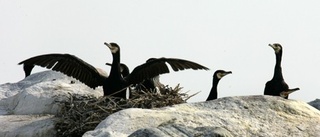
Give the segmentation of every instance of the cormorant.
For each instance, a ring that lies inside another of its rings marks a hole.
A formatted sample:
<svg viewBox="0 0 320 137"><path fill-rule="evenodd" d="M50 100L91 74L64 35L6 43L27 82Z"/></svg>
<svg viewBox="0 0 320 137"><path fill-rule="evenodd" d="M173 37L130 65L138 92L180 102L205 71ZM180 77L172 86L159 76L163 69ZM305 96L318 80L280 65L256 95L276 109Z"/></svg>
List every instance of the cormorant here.
<svg viewBox="0 0 320 137"><path fill-rule="evenodd" d="M212 87L209 95L206 101L217 99L218 94L217 90L217 86L221 78L229 74L233 74L232 73L231 71L218 70L214 72L213 78Z"/></svg>
<svg viewBox="0 0 320 137"><path fill-rule="evenodd" d="M299 90L299 88L289 89L289 87L286 82L285 82L282 74L282 70L281 65L282 55L283 49L281 45L277 43L273 43L275 44L269 44L269 46L273 48L275 52L276 58L276 62L274 70L274 74L272 79L266 83L264 91L264 95L281 96L287 99L288 99L289 94L295 91Z"/></svg>
<svg viewBox="0 0 320 137"><path fill-rule="evenodd" d="M169 73L168 65L167 67L166 62L171 66L174 71L177 71L187 69L192 69L196 70L201 69L208 70L208 68L197 63L185 60L180 59L168 58L159 58L135 67L131 73L125 77L122 76L120 68L120 47L115 43L103 43L109 48L112 53L113 59L112 63L111 70L108 77L101 75L93 66L89 64L77 57L73 55L67 54L48 54L36 56L23 61L18 64L24 64L24 66L32 66L36 65L57 71L61 72L67 75L75 78L87 85L93 89L99 86L103 86L104 96L110 95L115 97L126 98L126 94L125 89L131 85L141 83L145 79L152 78L160 74ZM26 71L29 69L23 69ZM27 74L31 72L25 72Z"/></svg>
<svg viewBox="0 0 320 137"><path fill-rule="evenodd" d="M164 87L164 85L160 82L159 77L161 76L157 75L159 76L156 76L152 78L150 78L143 80L144 81L140 83L135 85L135 89L140 90L149 91L153 91L157 88L155 87L161 88L159 87ZM124 63L120 63L121 72L123 77L127 76L130 72L128 67ZM145 62L149 62L155 59L156 58L150 58ZM113 64L107 63L105 64L110 66Z"/></svg>
<svg viewBox="0 0 320 137"><path fill-rule="evenodd" d="M136 85L136 89L147 91L151 92L156 91L156 87L161 88L165 88L165 87L160 81L160 76L158 75L152 78L145 79L142 83Z"/></svg>
<svg viewBox="0 0 320 137"><path fill-rule="evenodd" d="M143 82L136 85L136 88L140 90L149 91L155 91L157 86L159 89L160 87L164 88L164 86L160 81L160 77L158 74L157 76L150 78L144 80ZM152 61L156 59L154 58L150 58L145 62L147 63Z"/></svg>
<svg viewBox="0 0 320 137"><path fill-rule="evenodd" d="M129 75L130 73L130 71L128 67L126 67L128 66L123 63L120 63L120 70L122 77L125 77ZM112 66L112 64L110 63L105 63L107 64L105 65Z"/></svg>
<svg viewBox="0 0 320 137"><path fill-rule="evenodd" d="M128 67L124 63L120 63L120 71L123 78L129 75L130 73L130 71ZM134 86L130 86L127 88L129 93L128 92L128 97L129 99L132 95L132 87ZM111 66L113 65L110 63L106 63L106 65Z"/></svg>

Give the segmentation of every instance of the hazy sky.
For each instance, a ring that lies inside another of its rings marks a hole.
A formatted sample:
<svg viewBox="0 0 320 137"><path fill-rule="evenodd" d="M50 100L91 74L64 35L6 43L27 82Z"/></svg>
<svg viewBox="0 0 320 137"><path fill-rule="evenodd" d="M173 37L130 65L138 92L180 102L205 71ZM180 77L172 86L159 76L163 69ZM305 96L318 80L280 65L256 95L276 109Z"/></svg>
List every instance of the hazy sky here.
<svg viewBox="0 0 320 137"><path fill-rule="evenodd" d="M199 71L189 70L161 75L161 82L173 86L180 83L184 91L191 93L202 91L189 101L204 101L208 96L211 86L213 73L218 69L231 70L234 74L228 75L221 80L218 87L218 97L250 95L259 95L263 94L265 83L272 78L275 61L274 50L267 44L276 42L282 44L284 50L282 62L283 73L285 80L291 88L298 87L302 90L292 94L289 98L307 101L311 101L320 97L320 7L320 1L316 0L302 1L282 1L276 0L260 1L246 0L242 1L230 0L217 1L211 0L158 0L154 1L132 0L123 1L117 0L86 1L82 0L72 1L62 1L58 0L44 1L0 0L0 41L1 47L0 74L0 84L18 82L24 78L24 73L21 66L17 65L18 62L33 56L50 53L67 53L75 55L96 67L102 68L108 72L110 68L104 64L112 61L111 51L102 43L107 42L117 42L121 47L121 60L128 65L131 70L136 66L141 64L151 57L170 57L186 59L197 62L210 68L210 71ZM39 67L34 72L46 70Z"/></svg>

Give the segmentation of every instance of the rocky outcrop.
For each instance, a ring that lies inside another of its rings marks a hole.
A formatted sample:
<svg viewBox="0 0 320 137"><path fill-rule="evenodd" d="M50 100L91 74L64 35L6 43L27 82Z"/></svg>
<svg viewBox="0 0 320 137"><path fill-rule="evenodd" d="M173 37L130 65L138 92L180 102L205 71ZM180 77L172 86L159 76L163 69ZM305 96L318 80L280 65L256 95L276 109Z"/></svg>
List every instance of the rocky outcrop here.
<svg viewBox="0 0 320 137"><path fill-rule="evenodd" d="M94 131L87 132L84 137L120 136L152 136L156 137L165 136L320 136L320 111L316 109L304 102L300 101L283 99L279 97L265 96L250 96L228 97L206 102L182 104L158 109L140 109L134 108L121 111L110 116L99 124Z"/></svg>
<svg viewBox="0 0 320 137"><path fill-rule="evenodd" d="M0 86L0 137L15 137L15 136L32 137L42 136L51 137L49 136L55 137L55 119L54 115L58 113L61 107L57 101L65 100L68 96L72 95L87 96L102 96L102 88L95 90L91 89L85 85L74 79L66 76L60 73L52 71L45 71L38 73L34 74L16 83L7 83Z"/></svg>

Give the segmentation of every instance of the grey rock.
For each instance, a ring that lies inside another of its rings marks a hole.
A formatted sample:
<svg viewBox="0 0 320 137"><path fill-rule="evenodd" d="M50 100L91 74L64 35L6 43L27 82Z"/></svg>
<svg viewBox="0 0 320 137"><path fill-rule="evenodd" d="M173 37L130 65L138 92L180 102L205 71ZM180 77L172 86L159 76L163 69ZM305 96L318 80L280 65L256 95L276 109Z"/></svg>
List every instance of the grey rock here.
<svg viewBox="0 0 320 137"><path fill-rule="evenodd" d="M56 135L56 131L54 125L54 121L55 119L53 115L0 115L0 136L3 137L45 137L43 136L50 137L55 137Z"/></svg>
<svg viewBox="0 0 320 137"><path fill-rule="evenodd" d="M161 137L168 136L191 137L189 136L196 137L233 137L233 136L229 131L222 127L199 127L195 128L191 127L187 127L183 125L171 124L167 124L169 125L162 125L156 128L150 128L140 129L128 136L131 137Z"/></svg>
<svg viewBox="0 0 320 137"><path fill-rule="evenodd" d="M268 96L250 96L228 97L218 99L206 102L191 103L181 104L163 108L155 109L143 109L133 108L120 111L108 117L97 126L95 130L87 132L82 136L86 137L105 137L106 134L111 137L120 136L152 136L156 137L161 136L320 136L320 111L316 109L304 102L300 101L284 99L280 97Z"/></svg>
<svg viewBox="0 0 320 137"><path fill-rule="evenodd" d="M44 137L42 136L51 137L56 137L55 122L53 122L57 119L53 116L58 113L61 107L60 103L55 102L58 100L62 101L72 94L82 96L89 96L87 95L97 96L102 95L102 89L95 90L91 89L85 85L77 81L73 83L69 82L76 80L60 73L52 71L43 71L45 72L36 73L16 83L8 83L0 85L0 137Z"/></svg>
<svg viewBox="0 0 320 137"><path fill-rule="evenodd" d="M45 71L43 72L36 73L18 82L10 84L11 83L0 85L0 90L4 91L0 93L0 108L6 107L7 111L11 114L23 115L26 114L55 114L59 113L61 106L54 101L61 100L66 100L69 95L74 94L84 96L89 96L87 95L96 96L102 96L102 89L98 87L96 91L92 89L78 81L63 74L58 72L52 71ZM73 81L77 81L76 83L72 84L70 82Z"/></svg>
<svg viewBox="0 0 320 137"><path fill-rule="evenodd" d="M315 99L315 100L308 103L310 105L314 107L319 110L320 110L320 99Z"/></svg>

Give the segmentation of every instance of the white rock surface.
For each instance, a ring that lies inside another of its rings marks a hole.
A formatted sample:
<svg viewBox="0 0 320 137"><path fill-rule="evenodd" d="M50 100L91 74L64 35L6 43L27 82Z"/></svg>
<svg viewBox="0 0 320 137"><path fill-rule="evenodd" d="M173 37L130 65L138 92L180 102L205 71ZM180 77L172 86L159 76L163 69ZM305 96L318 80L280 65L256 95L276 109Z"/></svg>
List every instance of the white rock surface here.
<svg viewBox="0 0 320 137"><path fill-rule="evenodd" d="M320 111L314 108L306 103L301 101L289 100L283 99L279 97L265 96L243 96L239 97L228 97L206 102L182 104L158 109L140 109L134 108L120 111L108 117L97 126L95 130L85 133L84 137L103 137L110 136L115 137L132 135L130 136L194 136L198 135L203 136L210 136L215 134L213 133L200 134L201 132L194 132L195 130L204 129L217 128L224 131L221 133L225 136L320 136Z"/></svg>
<svg viewBox="0 0 320 137"><path fill-rule="evenodd" d="M17 114L21 115L26 114L56 114L59 110L60 107L53 101L58 100L62 100L71 94L77 94L81 96L87 96L89 95L99 97L97 96L102 96L102 91L101 87L94 90L90 88L82 83L76 80L58 72L50 71L45 71L31 75L25 79L17 83L12 84L8 83L0 86L1 96L0 105L6 107L8 113L13 114ZM75 83L71 85L71 81L75 81Z"/></svg>
<svg viewBox="0 0 320 137"><path fill-rule="evenodd" d="M62 100L66 99L68 95L75 94L82 96L102 96L103 92L101 87L95 90L91 89L85 85L78 81L63 74L49 70L31 75L23 80L16 83L7 83L0 86L0 137L6 137L21 136L25 137L44 136L55 136L53 116L59 112L60 108L59 104L54 101L58 100ZM75 81L72 85L71 81Z"/></svg>

